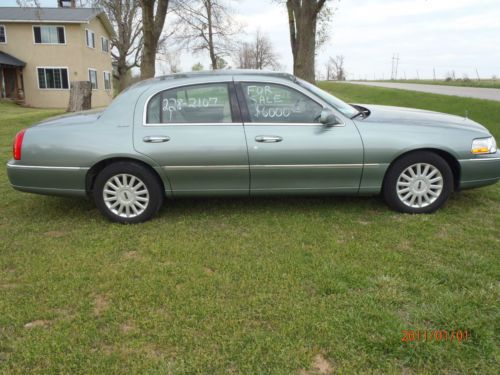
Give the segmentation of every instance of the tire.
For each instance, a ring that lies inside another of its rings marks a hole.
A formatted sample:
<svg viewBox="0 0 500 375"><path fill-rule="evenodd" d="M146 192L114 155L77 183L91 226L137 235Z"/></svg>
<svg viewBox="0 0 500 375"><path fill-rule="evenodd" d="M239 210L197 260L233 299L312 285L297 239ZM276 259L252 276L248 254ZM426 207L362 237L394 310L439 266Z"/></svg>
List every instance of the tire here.
<svg viewBox="0 0 500 375"><path fill-rule="evenodd" d="M441 157L433 152L425 151L419 151L404 156L394 162L390 167L385 177L383 185L383 197L388 206L394 210L406 213L432 213L444 205L453 191L453 174L451 169L447 162Z"/></svg>
<svg viewBox="0 0 500 375"><path fill-rule="evenodd" d="M164 198L164 193L159 178L146 167L138 163L130 162L117 162L107 166L98 174L94 184L93 195L95 203L103 215L115 222L131 224L147 221L153 217L162 206Z"/></svg>

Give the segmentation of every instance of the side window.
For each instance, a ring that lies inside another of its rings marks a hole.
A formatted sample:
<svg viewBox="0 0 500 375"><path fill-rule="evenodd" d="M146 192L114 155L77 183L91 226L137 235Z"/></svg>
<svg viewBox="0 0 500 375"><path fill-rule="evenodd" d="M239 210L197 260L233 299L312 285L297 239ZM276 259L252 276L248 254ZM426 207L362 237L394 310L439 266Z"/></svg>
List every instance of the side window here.
<svg viewBox="0 0 500 375"><path fill-rule="evenodd" d="M283 85L267 83L255 83L242 83L242 87L249 112L251 122L280 123L318 123L320 114L322 110L322 106L298 91Z"/></svg>
<svg viewBox="0 0 500 375"><path fill-rule="evenodd" d="M0 25L0 43L5 44L3 43L7 43L7 39L6 30L4 25Z"/></svg>
<svg viewBox="0 0 500 375"><path fill-rule="evenodd" d="M159 123L167 124L172 123L228 123L232 122L232 117L229 98L228 87L226 83L208 84L187 86L163 91L151 98L148 104L146 118L148 124Z"/></svg>

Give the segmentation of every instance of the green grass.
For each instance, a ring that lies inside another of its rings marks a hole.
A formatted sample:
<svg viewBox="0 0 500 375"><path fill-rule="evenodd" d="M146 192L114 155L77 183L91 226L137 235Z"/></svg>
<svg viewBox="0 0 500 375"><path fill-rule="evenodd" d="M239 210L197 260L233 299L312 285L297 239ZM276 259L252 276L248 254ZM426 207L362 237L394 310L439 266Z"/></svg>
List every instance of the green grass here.
<svg viewBox="0 0 500 375"><path fill-rule="evenodd" d="M457 86L469 87L492 88L500 89L500 80L496 79L483 79L479 80L475 79L458 79L449 81L443 80L432 80L420 79L422 80L414 79L410 79L406 80L387 80L383 82L413 83L422 84L438 85Z"/></svg>
<svg viewBox="0 0 500 375"><path fill-rule="evenodd" d="M498 373L498 322L500 185L455 194L444 209L432 215L411 216L390 212L379 198L327 198L196 199L167 202L157 218L145 224L129 226L113 224L103 219L90 201L21 194L10 188L3 167L0 172L0 351L0 373L7 374L112 374L239 374L284 374L349 373L408 374ZM499 136L500 126L500 103L341 84L324 85L346 100L412 106L459 114L467 107L475 120L481 121ZM22 127L53 113L0 103L0 136L2 161L10 159L12 137ZM426 342L402 343L402 329L469 330L471 339L460 342Z"/></svg>

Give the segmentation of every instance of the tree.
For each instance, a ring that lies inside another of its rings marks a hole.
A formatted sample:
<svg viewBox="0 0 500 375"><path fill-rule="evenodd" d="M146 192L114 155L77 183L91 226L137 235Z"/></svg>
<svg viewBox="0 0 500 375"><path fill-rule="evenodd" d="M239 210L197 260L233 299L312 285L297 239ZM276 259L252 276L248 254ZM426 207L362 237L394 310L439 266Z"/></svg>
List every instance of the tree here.
<svg viewBox="0 0 500 375"><path fill-rule="evenodd" d="M158 57L157 59L166 65L166 72L164 69L164 74L173 74L181 72L180 60L179 51L175 50L169 50L164 42L159 49Z"/></svg>
<svg viewBox="0 0 500 375"><path fill-rule="evenodd" d="M155 62L161 34L164 26L169 3L169 0L139 0L139 4L142 12L142 25L143 41L141 61L140 65L141 75L141 79L144 79L154 77L155 73Z"/></svg>
<svg viewBox="0 0 500 375"><path fill-rule="evenodd" d="M218 69L221 65L222 57L228 56L234 47L230 38L240 31L237 24L233 19L230 10L224 0L178 0L175 12L179 19L177 25L180 32L179 40L185 48L190 48L196 52L207 51L210 58L212 70Z"/></svg>
<svg viewBox="0 0 500 375"><path fill-rule="evenodd" d="M296 0L287 0L286 4L288 16L290 39L294 63L293 61L294 74L310 82L314 82L315 68L315 56L317 45L317 27L318 17L321 11L328 8L325 6L326 0L310 0L306 1Z"/></svg>
<svg viewBox="0 0 500 375"><path fill-rule="evenodd" d="M191 69L193 71L203 71L204 69L204 67L202 63L201 62L197 62L199 63L194 64Z"/></svg>
<svg viewBox="0 0 500 375"><path fill-rule="evenodd" d="M122 91L127 86L128 82L127 78L129 70L135 67L139 67L139 59L142 49L142 28L139 21L140 14L138 0L99 0L97 3L106 13L115 31L115 35L111 38L112 48L111 53L115 70L114 75L119 83L119 91Z"/></svg>
<svg viewBox="0 0 500 375"><path fill-rule="evenodd" d="M342 81L346 80L346 74L344 66L344 56L340 55L334 58L330 57L327 64L327 80L335 80Z"/></svg>
<svg viewBox="0 0 500 375"><path fill-rule="evenodd" d="M271 42L267 35L262 34L258 29L252 42L245 42L241 43L238 49L236 58L239 68L246 69L260 69L260 70L268 68L273 69L278 69L280 66L278 59Z"/></svg>

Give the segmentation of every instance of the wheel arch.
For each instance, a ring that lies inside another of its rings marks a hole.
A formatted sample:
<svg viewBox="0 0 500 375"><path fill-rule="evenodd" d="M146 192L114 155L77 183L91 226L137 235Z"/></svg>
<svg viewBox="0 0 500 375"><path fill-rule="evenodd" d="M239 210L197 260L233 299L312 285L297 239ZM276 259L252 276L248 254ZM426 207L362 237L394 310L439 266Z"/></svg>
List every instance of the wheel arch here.
<svg viewBox="0 0 500 375"><path fill-rule="evenodd" d="M167 193L165 183L162 177L154 167L148 163L142 160L136 158L130 157L112 157L103 159L95 163L88 171L86 175L85 182L85 188L87 196L91 196L96 178L99 173L107 166L117 162L129 162L139 164L145 167L152 172L157 179L161 186L163 191Z"/></svg>
<svg viewBox="0 0 500 375"><path fill-rule="evenodd" d="M453 191L460 191L460 184L461 170L460 165L456 157L449 152L438 148L427 147L425 148L421 148L409 150L402 153L398 155L390 162L388 167L384 174L383 181L384 182L389 171L393 164L398 160L410 154L416 153L424 151L431 152L436 154L444 159L450 167L453 177Z"/></svg>

